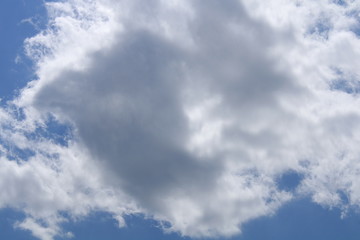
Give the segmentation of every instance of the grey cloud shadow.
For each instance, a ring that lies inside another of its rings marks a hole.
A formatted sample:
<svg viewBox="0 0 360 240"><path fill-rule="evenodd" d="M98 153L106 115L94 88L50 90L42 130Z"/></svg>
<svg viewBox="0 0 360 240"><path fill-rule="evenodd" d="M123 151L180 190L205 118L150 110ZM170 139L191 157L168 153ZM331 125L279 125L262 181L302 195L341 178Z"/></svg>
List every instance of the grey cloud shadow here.
<svg viewBox="0 0 360 240"><path fill-rule="evenodd" d="M221 172L222 164L208 159L196 159L186 151L185 146L188 136L188 124L180 100L182 80L177 68L180 61L180 53L166 42L148 32L141 31L130 34L121 40L121 44L110 52L98 52L93 55L94 63L84 72L69 71L60 75L59 79L44 87L37 97L36 105L40 108L45 108L54 113L67 116L76 127L81 140L94 156L107 166L111 176L116 175L120 182L120 186L139 201L141 205L151 208L161 208L161 198L174 191L180 194L190 194L200 188L205 191L212 185L216 175Z"/></svg>

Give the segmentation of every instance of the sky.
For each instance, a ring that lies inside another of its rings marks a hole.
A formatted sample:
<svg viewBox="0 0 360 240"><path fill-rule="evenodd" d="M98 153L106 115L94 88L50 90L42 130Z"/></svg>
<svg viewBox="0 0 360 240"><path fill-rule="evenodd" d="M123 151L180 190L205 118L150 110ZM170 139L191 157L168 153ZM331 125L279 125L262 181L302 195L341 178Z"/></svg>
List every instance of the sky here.
<svg viewBox="0 0 360 240"><path fill-rule="evenodd" d="M360 37L360 1L310 0L273 0L269 1L211 0L70 0L54 1L32 0L2 0L0 7L0 239L58 240L125 239L203 240L224 239L236 240L299 239L358 239L360 235L360 148Z"/></svg>

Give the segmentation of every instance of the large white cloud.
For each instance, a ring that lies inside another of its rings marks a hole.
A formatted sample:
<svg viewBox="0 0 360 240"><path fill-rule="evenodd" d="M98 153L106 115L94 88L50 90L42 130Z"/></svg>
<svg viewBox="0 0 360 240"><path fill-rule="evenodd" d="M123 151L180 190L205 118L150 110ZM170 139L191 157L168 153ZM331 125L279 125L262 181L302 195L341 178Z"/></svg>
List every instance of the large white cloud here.
<svg viewBox="0 0 360 240"><path fill-rule="evenodd" d="M345 214L349 207L358 207L360 199L358 173L360 169L358 144L359 120L358 75L359 40L357 34L359 3L355 1L337 3L333 1L236 1L154 1L70 0L61 2L48 3L50 18L48 29L27 41L27 52L37 62L37 76L1 114L2 147L1 178L6 179L5 194L0 199L1 207L9 206L23 210L27 217L18 227L31 230L40 239L52 239L55 235L72 236L60 227L62 222L84 216L94 210L111 212L123 226L123 214L141 213L165 223L164 230L195 237L230 236L241 232L241 224L260 216L274 214L282 204L298 194L309 194L316 203L343 208ZM277 185L277 178L291 170L305 176L295 192L286 192ZM71 136L64 145L56 140L49 125L50 120L70 126ZM24 155L29 155L28 160L20 159Z"/></svg>

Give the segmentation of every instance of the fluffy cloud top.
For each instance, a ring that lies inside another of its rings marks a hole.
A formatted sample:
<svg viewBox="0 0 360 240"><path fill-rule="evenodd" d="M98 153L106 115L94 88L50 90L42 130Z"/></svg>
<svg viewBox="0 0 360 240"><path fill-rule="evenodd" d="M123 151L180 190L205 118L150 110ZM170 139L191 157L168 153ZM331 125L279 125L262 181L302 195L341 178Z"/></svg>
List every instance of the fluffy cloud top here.
<svg viewBox="0 0 360 240"><path fill-rule="evenodd" d="M25 212L26 218L16 227L31 230L34 236L44 240L52 239L57 235L72 237L60 225L65 221L80 219L92 211L105 211L113 214L121 226L125 225L122 215L140 213L162 222L165 230L193 237L229 236L240 233L242 224L257 217L273 214L285 202L300 195L310 195L315 202L326 206L343 208L344 214L350 208L357 208L360 202L359 161L360 112L359 89L359 22L360 3L356 1L296 1L274 0L265 2L256 0L247 1L147 0L67 0L47 3L50 20L47 29L26 41L27 54L37 63L37 79L31 81L11 103L1 109L0 184L3 193L0 199L0 206L16 208ZM290 170L303 175L303 179L295 191L285 191L278 186L277 179ZM67 126L67 132L52 126Z"/></svg>

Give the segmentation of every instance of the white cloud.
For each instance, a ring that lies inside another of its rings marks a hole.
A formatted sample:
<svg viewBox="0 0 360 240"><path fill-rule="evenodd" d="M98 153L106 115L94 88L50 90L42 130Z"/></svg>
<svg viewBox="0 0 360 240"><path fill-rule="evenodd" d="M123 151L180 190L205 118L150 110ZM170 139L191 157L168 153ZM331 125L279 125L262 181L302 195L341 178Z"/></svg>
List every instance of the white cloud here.
<svg viewBox="0 0 360 240"><path fill-rule="evenodd" d="M67 211L71 219L78 219L94 210L110 212L124 226L122 214L140 213L171 224L164 229L195 237L230 236L241 232L241 224L257 217L274 214L281 205L293 197L293 193L280 190L275 180L290 169L305 175L297 193L310 194L317 203L346 209L359 206L360 199L358 175L359 171L359 99L355 91L344 92L341 84L351 84L355 89L358 81L359 38L354 30L358 20L359 3L349 0L345 6L329 1L249 1L242 3L238 1L159 1L68 0L60 2L47 3L51 19L48 28L26 42L27 52L37 63L37 79L30 83L13 102L13 108L25 113L16 119L9 111L1 110L2 140L1 178L7 179L6 186L0 186L6 194L0 197L0 205L22 209L28 217L17 226L32 231L33 235L45 240L64 233L60 226L62 222L70 220L60 214ZM38 131L47 127L50 113L59 123L71 125L73 138L63 145ZM26 161L20 160L22 150L31 150L33 155ZM16 148L12 155L8 153L12 146Z"/></svg>

